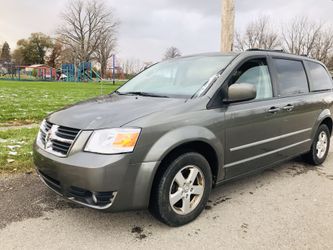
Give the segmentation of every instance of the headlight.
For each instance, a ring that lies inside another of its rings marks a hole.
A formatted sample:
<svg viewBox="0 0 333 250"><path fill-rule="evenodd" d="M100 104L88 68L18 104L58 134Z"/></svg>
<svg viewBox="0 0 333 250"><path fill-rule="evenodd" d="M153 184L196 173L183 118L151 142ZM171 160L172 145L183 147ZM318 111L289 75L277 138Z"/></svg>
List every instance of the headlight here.
<svg viewBox="0 0 333 250"><path fill-rule="evenodd" d="M126 153L133 152L135 146L140 134L141 129L133 128L124 129L120 128L115 129L111 129L97 130L93 132L88 141L85 148L85 151L104 154L109 154Z"/></svg>

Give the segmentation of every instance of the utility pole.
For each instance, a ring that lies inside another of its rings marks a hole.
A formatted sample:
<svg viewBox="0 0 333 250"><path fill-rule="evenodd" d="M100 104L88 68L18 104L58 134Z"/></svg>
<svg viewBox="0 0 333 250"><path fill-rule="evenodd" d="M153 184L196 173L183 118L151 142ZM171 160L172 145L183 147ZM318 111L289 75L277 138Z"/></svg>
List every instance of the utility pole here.
<svg viewBox="0 0 333 250"><path fill-rule="evenodd" d="M235 16L235 4L234 0L221 0L222 6L222 15L221 22L222 20L221 31L221 52L231 52L233 49L234 36Z"/></svg>

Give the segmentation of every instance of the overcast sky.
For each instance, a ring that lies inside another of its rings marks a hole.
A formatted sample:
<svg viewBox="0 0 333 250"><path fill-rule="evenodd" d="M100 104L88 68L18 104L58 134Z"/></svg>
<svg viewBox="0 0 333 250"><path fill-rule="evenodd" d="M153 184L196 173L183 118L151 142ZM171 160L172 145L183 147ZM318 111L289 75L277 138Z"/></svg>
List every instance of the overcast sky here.
<svg viewBox="0 0 333 250"><path fill-rule="evenodd" d="M176 46L185 54L189 54L219 50L221 0L103 0L111 6L121 23L119 30L119 38L117 52L120 58L131 58L143 61L156 61L161 59L167 47ZM0 44L7 40L13 49L18 39L28 37L31 32L42 32L54 36L57 25L61 22L60 13L65 7L68 0L0 0ZM333 0L236 0L236 29L241 30L251 21L261 15L269 15L275 23L280 23L300 15L304 15L314 20L326 22L333 25Z"/></svg>

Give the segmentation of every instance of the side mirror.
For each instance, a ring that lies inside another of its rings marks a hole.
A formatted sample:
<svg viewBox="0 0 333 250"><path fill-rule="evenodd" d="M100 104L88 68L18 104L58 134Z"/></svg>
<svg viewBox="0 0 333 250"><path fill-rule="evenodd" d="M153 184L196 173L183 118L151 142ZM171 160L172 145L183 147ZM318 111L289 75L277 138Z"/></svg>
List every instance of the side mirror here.
<svg viewBox="0 0 333 250"><path fill-rule="evenodd" d="M255 99L257 95L256 87L252 84L244 83L238 83L240 84L235 84L231 85L228 89L228 97L226 101L230 103L232 102L236 102L247 101Z"/></svg>

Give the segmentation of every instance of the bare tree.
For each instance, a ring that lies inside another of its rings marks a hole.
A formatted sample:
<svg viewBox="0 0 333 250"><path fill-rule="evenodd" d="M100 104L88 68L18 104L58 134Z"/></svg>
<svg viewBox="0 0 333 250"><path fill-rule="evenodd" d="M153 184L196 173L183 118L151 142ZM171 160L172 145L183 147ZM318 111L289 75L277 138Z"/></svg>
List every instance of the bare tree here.
<svg viewBox="0 0 333 250"><path fill-rule="evenodd" d="M101 67L101 77L104 78L106 77L106 73L107 69L108 61L111 58L115 48L116 44L116 38L115 36L116 32L114 29L116 28L116 24L115 22L114 27L110 28L109 32L105 33L101 38L99 45L95 53L97 61L100 63Z"/></svg>
<svg viewBox="0 0 333 250"><path fill-rule="evenodd" d="M315 44L312 49L313 50L309 51L309 56L321 61L326 64L330 63L331 58L333 58L333 31L331 27L330 28L326 28L321 31L317 36L315 40Z"/></svg>
<svg viewBox="0 0 333 250"><path fill-rule="evenodd" d="M115 28L115 22L113 19L113 13L103 2L96 0L85 1L81 0L71 0L65 10L62 14L63 22L58 31L61 39L60 40L65 46L71 48L78 61L89 61L93 58L93 54L97 51L101 43L102 38L106 37L109 32Z"/></svg>
<svg viewBox="0 0 333 250"><path fill-rule="evenodd" d="M145 66L139 59L135 59L131 58L133 59L128 59L121 63L120 62L121 68L122 68L124 73L128 75L135 75L141 71Z"/></svg>
<svg viewBox="0 0 333 250"><path fill-rule="evenodd" d="M317 39L323 29L323 25L320 23L312 22L306 17L297 17L291 21L291 23L283 26L282 29L283 46L286 51L290 53L301 55L310 55L316 45Z"/></svg>
<svg viewBox="0 0 333 250"><path fill-rule="evenodd" d="M240 34L239 32L236 32L235 50L244 51L248 49L258 48L263 49L275 49L279 47L281 43L279 37L278 32L273 31L271 23L267 16L262 16L250 23L247 27L244 34Z"/></svg>
<svg viewBox="0 0 333 250"><path fill-rule="evenodd" d="M333 78L333 56L332 54L327 64L327 66L331 72Z"/></svg>
<svg viewBox="0 0 333 250"><path fill-rule="evenodd" d="M164 60L170 59L174 58L179 57L181 56L181 52L178 48L171 46L173 47L168 48L165 53L164 58Z"/></svg>
<svg viewBox="0 0 333 250"><path fill-rule="evenodd" d="M51 67L55 68L60 66L60 61L61 55L63 51L63 45L55 40L55 41L51 50L49 56L47 56L46 60L48 65Z"/></svg>
<svg viewBox="0 0 333 250"><path fill-rule="evenodd" d="M289 25L286 25L282 28L283 46L286 51L290 53L301 55L306 55L321 61L326 64L328 64L333 56L333 28L325 25L321 23L312 21L305 17L297 17L293 19Z"/></svg>

